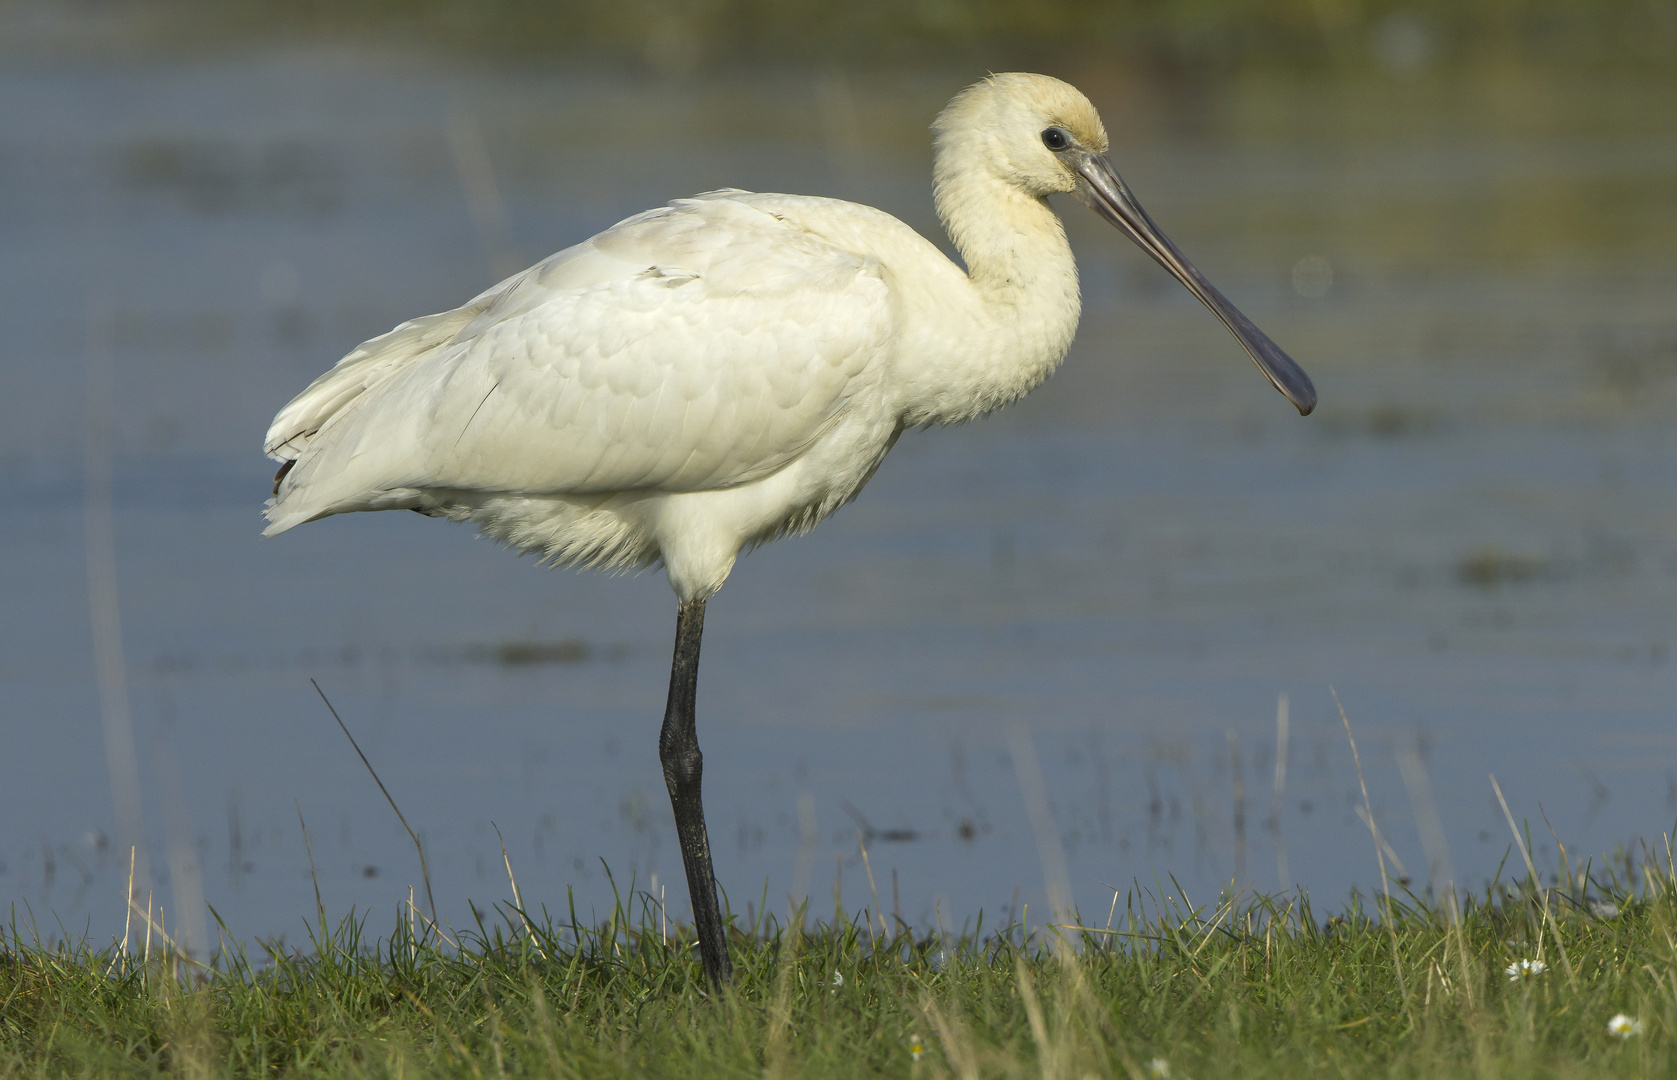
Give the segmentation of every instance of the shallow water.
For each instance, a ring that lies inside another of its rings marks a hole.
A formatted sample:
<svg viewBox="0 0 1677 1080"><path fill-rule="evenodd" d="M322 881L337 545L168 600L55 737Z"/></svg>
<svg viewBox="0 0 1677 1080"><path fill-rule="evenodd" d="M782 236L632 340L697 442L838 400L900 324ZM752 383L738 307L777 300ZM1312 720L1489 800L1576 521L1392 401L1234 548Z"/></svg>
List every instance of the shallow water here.
<svg viewBox="0 0 1677 1080"><path fill-rule="evenodd" d="M1322 406L1298 419L1209 315L1129 244L1067 202L1085 281L1086 321L1064 370L1023 404L968 428L907 434L862 497L809 537L750 554L709 608L699 707L713 845L735 911L875 903L921 928L1044 917L1044 864L1020 790L1020 730L1039 760L1077 905L1098 923L1117 888L1305 887L1330 903L1379 881L1356 772L1331 686L1354 727L1375 821L1417 889L1434 877L1414 807L1436 807L1458 882L1480 886L1506 856L1511 835L1486 774L1494 772L1546 869L1557 863L1549 822L1574 859L1660 838L1677 808L1674 476L1677 472L1677 127L1666 84L1536 74L1240 80L1203 90L1078 72L1113 128L1115 162L1167 233L1317 379ZM120 934L128 856L114 812L93 660L84 536L89 400L113 399L114 548L152 887L176 928L197 886L235 935L299 938L318 891L328 913L393 912L420 878L411 843L309 684L318 679L425 843L440 917L457 925L509 894L497 827L527 904L598 913L631 881L685 911L685 889L656 757L674 605L660 574L621 578L543 571L457 529L404 514L339 517L263 542L258 515L272 469L255 450L272 412L348 348L405 317L452 306L515 267L665 199L725 184L856 197L933 234L924 125L962 75L877 84L836 78L645 85L618 76L473 70L429 57L305 50L186 62L8 58L0 77L0 367L0 678L7 751L0 765L0 897L49 933ZM1276 798L1277 695L1291 700L1286 772Z"/></svg>

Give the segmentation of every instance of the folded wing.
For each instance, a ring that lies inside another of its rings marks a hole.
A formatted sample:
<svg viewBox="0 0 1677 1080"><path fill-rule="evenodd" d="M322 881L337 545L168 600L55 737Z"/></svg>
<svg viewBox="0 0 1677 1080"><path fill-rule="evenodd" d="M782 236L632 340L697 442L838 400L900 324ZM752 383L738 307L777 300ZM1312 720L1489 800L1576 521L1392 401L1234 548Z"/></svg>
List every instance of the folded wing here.
<svg viewBox="0 0 1677 1080"><path fill-rule="evenodd" d="M334 512L422 504L428 492L594 493L637 490L696 491L739 484L772 473L809 446L879 368L893 326L888 288L877 261L833 246L753 204L747 192L722 192L641 214L502 283L457 310L414 320L360 346L279 413L264 446L278 460L293 461L269 509L270 534Z"/></svg>

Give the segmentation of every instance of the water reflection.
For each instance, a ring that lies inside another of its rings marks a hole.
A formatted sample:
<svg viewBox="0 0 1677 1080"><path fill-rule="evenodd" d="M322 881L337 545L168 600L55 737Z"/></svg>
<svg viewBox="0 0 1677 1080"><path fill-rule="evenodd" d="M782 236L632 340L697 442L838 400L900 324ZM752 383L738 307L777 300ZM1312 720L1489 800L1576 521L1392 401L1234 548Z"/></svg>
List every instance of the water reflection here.
<svg viewBox="0 0 1677 1080"><path fill-rule="evenodd" d="M866 841L880 901L921 927L1045 911L1042 871L1007 734L1023 723L1038 755L1077 903L1104 909L1110 885L1179 881L1197 900L1237 877L1267 889L1300 882L1332 898L1375 884L1375 862L1331 682L1356 728L1378 830L1417 888L1429 878L1429 812L1464 883L1492 873L1509 838L1485 775L1495 771L1518 816L1549 820L1574 854L1657 836L1677 807L1677 740L1668 733L1677 548L1670 501L1677 395L1677 130L1646 75L1571 81L1512 71L1385 81L1248 77L1186 101L1130 72L1079 76L1113 126L1114 160L1170 235L1319 380L1322 410L1301 422L1248 374L1227 335L1153 265L1080 214L1067 215L1086 283L1086 322L1067 368L1018 408L968 428L906 437L862 498L810 537L750 555L712 606L702 710L719 871L739 911L809 894L813 913L873 903L857 841ZM729 81L660 89L617 79L390 64L307 50L235 63L16 66L0 74L0 275L20 317L1 330L0 592L8 601L0 652L11 752L0 767L0 897L99 936L119 932L127 855L116 838L88 628L82 486L90 310L110 334L115 558L154 887L172 914L197 873L204 896L238 934L297 934L318 884L329 911L395 909L418 872L407 837L308 685L318 678L425 842L442 915L509 896L497 829L528 902L599 910L617 887L682 888L654 747L667 661L670 594L662 580L545 574L456 530L400 514L336 519L267 543L256 538L267 474L253 447L277 405L354 343L412 314L451 306L482 287L508 258L533 259L663 199L728 184L846 196L885 207L932 236L925 123L964 79ZM1557 853L1535 829L1540 865Z"/></svg>

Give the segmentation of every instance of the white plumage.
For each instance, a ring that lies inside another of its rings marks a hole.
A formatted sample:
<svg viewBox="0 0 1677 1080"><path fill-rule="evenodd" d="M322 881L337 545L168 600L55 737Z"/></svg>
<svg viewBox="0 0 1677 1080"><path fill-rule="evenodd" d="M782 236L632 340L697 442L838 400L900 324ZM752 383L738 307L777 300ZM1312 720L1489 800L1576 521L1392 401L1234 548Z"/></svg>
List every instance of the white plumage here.
<svg viewBox="0 0 1677 1080"><path fill-rule="evenodd" d="M1104 158L1108 140L1095 109L1071 86L1039 75L996 75L960 93L936 120L935 205L966 265L964 270L891 215L831 198L715 191L637 215L498 284L459 309L413 320L357 348L277 414L263 448L283 464L268 511L268 536L334 513L405 508L476 524L483 533L561 564L626 568L662 561L682 606L662 747L708 973L719 984L728 972L699 803L692 697L704 600L721 587L742 548L811 527L857 494L905 427L964 421L1014 400L1048 377L1070 346L1080 311L1075 261L1048 195L1068 192L1124 231L1206 303L1302 413L1315 404L1306 376L1199 274L1150 221Z"/></svg>
<svg viewBox="0 0 1677 1080"><path fill-rule="evenodd" d="M834 245L818 230L826 222L862 216L936 250L885 214L841 202L729 191L713 193L636 216L503 282L456 311L415 320L361 346L279 413L265 442L268 454L295 461L269 511L271 535L320 516L355 510L410 508L476 522L489 534L562 563L620 566L665 559L685 600L716 591L741 545L807 527L853 495L896 436L887 375L899 322L882 260Z"/></svg>

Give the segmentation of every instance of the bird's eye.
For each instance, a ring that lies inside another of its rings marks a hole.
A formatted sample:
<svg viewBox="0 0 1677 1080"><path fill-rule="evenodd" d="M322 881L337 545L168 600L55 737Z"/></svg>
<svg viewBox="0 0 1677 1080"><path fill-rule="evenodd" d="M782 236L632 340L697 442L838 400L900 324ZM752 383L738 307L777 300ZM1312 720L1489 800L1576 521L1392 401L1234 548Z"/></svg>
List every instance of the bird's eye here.
<svg viewBox="0 0 1677 1080"><path fill-rule="evenodd" d="M1070 135L1062 128L1056 126L1045 129L1042 133L1041 137L1044 144L1050 151L1058 153L1068 148L1072 142Z"/></svg>

